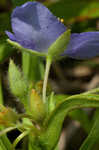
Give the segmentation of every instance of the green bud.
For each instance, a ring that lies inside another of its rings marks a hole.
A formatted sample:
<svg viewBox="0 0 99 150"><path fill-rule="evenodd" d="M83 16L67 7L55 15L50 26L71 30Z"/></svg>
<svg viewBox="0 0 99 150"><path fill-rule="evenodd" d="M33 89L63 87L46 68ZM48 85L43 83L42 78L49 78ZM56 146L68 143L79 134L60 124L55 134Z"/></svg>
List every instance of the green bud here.
<svg viewBox="0 0 99 150"><path fill-rule="evenodd" d="M43 120L45 117L46 111L45 110L45 106L42 100L38 94L34 89L32 89L30 97L30 112L32 113L33 119L39 122Z"/></svg>
<svg viewBox="0 0 99 150"><path fill-rule="evenodd" d="M60 36L49 48L48 51L48 55L52 57L56 57L66 50L68 44L70 40L70 35L71 33L69 28L68 30L61 35Z"/></svg>
<svg viewBox="0 0 99 150"><path fill-rule="evenodd" d="M16 66L12 60L11 60L9 65L8 74L9 83L12 94L17 97L22 98L23 98L27 95L28 91L28 83L24 76L23 75L20 71L18 67Z"/></svg>

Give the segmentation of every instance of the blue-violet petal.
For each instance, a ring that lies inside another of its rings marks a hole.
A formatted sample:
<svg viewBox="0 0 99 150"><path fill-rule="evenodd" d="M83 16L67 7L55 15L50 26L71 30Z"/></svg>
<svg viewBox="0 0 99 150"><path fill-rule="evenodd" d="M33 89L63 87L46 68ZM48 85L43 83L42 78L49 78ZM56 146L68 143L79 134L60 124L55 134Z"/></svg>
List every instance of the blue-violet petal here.
<svg viewBox="0 0 99 150"><path fill-rule="evenodd" d="M66 27L54 16L53 15L47 8L40 3L38 2L28 2L23 5L15 8L12 14L12 29L17 40L22 46L26 48L30 48L34 50L34 49L41 52L47 52L47 51L50 46L62 33L66 31Z"/></svg>
<svg viewBox="0 0 99 150"><path fill-rule="evenodd" d="M70 57L78 59L84 59L91 58L97 56L99 56L99 32L85 32L76 34L75 33L71 35L71 39L66 51L63 53L69 56Z"/></svg>

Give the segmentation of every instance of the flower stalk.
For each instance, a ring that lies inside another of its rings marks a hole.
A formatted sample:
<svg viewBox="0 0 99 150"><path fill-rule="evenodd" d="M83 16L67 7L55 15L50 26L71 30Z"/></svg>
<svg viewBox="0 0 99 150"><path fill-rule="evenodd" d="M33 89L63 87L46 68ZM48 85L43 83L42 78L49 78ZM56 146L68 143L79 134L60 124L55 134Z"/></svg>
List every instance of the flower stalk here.
<svg viewBox="0 0 99 150"><path fill-rule="evenodd" d="M43 89L42 94L44 104L46 101L46 91L48 78L49 73L52 60L51 57L48 56L46 59L46 67L45 72L43 85Z"/></svg>

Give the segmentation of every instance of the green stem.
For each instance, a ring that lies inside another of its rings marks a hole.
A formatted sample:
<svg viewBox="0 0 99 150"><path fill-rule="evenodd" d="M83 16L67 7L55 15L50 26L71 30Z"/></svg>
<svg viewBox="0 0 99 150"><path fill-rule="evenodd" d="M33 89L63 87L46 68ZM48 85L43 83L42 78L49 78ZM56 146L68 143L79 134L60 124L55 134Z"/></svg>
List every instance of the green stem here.
<svg viewBox="0 0 99 150"><path fill-rule="evenodd" d="M43 95L43 101L45 104L46 100L46 91L48 78L50 68L52 60L51 57L47 57L46 60L46 66L44 78L43 87L43 93L42 91Z"/></svg>
<svg viewBox="0 0 99 150"><path fill-rule="evenodd" d="M0 130L0 136L1 136L5 134L6 134L6 133L19 128L20 127L22 127L22 125L18 125L13 127L9 127L5 129L4 128L1 132Z"/></svg>
<svg viewBox="0 0 99 150"><path fill-rule="evenodd" d="M24 131L23 133L18 136L15 140L13 144L13 150L14 150L16 146L19 142L19 141L25 137L27 135L29 135L27 134L31 131Z"/></svg>
<svg viewBox="0 0 99 150"><path fill-rule="evenodd" d="M10 127L5 129L1 131L0 132L0 136L4 135L6 133L16 129L16 127Z"/></svg>

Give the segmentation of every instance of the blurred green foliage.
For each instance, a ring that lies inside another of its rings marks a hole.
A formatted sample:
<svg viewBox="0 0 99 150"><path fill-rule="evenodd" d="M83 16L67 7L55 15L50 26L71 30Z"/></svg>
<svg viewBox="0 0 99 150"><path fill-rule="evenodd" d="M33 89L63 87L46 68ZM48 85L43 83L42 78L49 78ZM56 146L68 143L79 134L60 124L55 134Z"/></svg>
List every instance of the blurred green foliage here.
<svg viewBox="0 0 99 150"><path fill-rule="evenodd" d="M51 11L58 17L62 18L66 20L66 22L71 21L69 22L74 22L75 20L82 21L85 19L89 19L99 17L99 1L93 0L81 0L83 1L79 0L61 0L57 2L52 4L48 3L50 4L48 6Z"/></svg>
<svg viewBox="0 0 99 150"><path fill-rule="evenodd" d="M23 4L29 0L12 0L13 5L15 6L19 6ZM34 0L30 0L28 1L32 1Z"/></svg>
<svg viewBox="0 0 99 150"><path fill-rule="evenodd" d="M5 0L0 0L0 5L5 6L7 1Z"/></svg>
<svg viewBox="0 0 99 150"><path fill-rule="evenodd" d="M5 31L8 30L10 30L10 14L8 13L1 13L0 16L0 63L2 63L7 57L8 59L8 55L9 57L13 51L13 48L6 42L7 36L5 35Z"/></svg>

